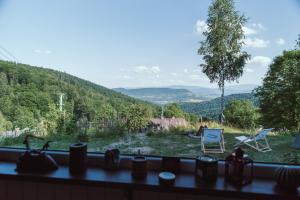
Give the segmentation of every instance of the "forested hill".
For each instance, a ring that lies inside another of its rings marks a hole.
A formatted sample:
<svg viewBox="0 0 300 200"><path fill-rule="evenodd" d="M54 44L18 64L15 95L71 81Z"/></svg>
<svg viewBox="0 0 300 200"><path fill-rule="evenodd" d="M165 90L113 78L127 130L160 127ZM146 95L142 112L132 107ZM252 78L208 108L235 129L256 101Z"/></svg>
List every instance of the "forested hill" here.
<svg viewBox="0 0 300 200"><path fill-rule="evenodd" d="M192 113L206 118L217 120L220 112L220 104L221 100L220 98L216 98L214 99L209 101L205 101L198 103L180 103L179 105L182 109L184 111L188 113ZM244 93L240 94L233 94L226 96L225 97L225 105L232 100L250 100L256 106L258 106L258 100L254 96L252 93Z"/></svg>
<svg viewBox="0 0 300 200"><path fill-rule="evenodd" d="M129 114L129 110L135 109L143 112L147 112L148 116L155 114L156 108L154 105L132 98L88 81L73 76L66 73L44 68L31 66L23 64L17 64L10 62L0 61L0 133L11 128L40 127L48 133L58 131L72 132L77 122L83 119L88 122L97 123L105 121L115 121L127 119ZM59 97L63 93L63 112L59 111ZM60 127L62 123L64 128Z"/></svg>

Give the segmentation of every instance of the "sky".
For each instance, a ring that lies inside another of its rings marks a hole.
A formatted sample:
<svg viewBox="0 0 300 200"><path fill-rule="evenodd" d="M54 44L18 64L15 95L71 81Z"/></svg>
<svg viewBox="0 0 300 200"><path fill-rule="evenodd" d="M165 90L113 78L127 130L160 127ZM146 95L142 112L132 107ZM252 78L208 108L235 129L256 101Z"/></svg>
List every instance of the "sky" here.
<svg viewBox="0 0 300 200"><path fill-rule="evenodd" d="M206 28L207 11L212 0L71 0L0 0L0 59L7 60L14 60L31 65L50 68L65 72L110 88L121 87L157 87L175 85L189 85L207 87L217 87L216 83L210 83L208 79L201 71L200 64L204 62L197 53L199 42L204 39L202 33ZM244 74L237 83L228 83L229 85L242 84L261 84L269 65L274 57L280 55L282 51L294 48L295 41L300 33L300 0L236 0L236 9L247 17L248 21L243 28L246 36L244 49L252 56L245 67Z"/></svg>

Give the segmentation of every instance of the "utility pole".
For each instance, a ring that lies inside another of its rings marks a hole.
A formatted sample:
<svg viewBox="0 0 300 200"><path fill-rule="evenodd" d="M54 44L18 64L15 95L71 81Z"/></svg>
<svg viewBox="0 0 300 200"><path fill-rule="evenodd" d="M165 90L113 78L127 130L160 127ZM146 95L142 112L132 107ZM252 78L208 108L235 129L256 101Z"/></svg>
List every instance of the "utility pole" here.
<svg viewBox="0 0 300 200"><path fill-rule="evenodd" d="M61 113L63 110L63 104L64 106L63 102L63 98L65 94L61 93L60 92L59 101L59 106Z"/></svg>
<svg viewBox="0 0 300 200"><path fill-rule="evenodd" d="M162 105L161 108L161 119L165 118L164 117L164 105Z"/></svg>
<svg viewBox="0 0 300 200"><path fill-rule="evenodd" d="M60 93L59 96L59 109L60 111L63 115L63 129L65 130L66 129L65 124L65 117L66 113L65 115L65 110L63 110L64 102L63 104L63 99L65 95L64 93Z"/></svg>

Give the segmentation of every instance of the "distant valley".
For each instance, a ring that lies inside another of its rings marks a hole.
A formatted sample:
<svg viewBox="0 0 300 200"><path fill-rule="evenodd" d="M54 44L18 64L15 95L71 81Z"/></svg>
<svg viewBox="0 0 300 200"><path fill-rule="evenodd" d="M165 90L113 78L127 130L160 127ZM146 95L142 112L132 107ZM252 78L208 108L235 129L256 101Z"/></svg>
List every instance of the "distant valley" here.
<svg viewBox="0 0 300 200"><path fill-rule="evenodd" d="M210 88L195 86L182 86L178 85L176 86L163 87L141 88L114 88L113 90L132 97L146 101L162 105L170 103L197 103L214 99L220 97L220 90L217 88ZM239 94L246 93L251 93L258 85L252 85L244 85L230 86L226 87L225 91L225 95Z"/></svg>
<svg viewBox="0 0 300 200"><path fill-rule="evenodd" d="M220 110L220 90L216 88L209 88L194 86L171 86L164 88L118 88L112 89L123 94L142 100L157 104L162 105L170 103L178 103L182 110L188 113L192 113L202 117L217 120ZM232 100L248 100L252 102L255 106L258 106L258 101L255 97L252 92L258 85L239 85L237 86L228 86L225 90L225 105Z"/></svg>

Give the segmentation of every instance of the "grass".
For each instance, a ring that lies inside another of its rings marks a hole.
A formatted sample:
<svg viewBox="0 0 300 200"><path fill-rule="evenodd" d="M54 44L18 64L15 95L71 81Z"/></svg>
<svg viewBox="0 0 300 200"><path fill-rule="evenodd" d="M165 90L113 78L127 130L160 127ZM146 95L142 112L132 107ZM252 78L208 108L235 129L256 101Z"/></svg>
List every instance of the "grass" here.
<svg viewBox="0 0 300 200"><path fill-rule="evenodd" d="M89 151L103 152L109 148L119 148L123 154L135 154L139 150L144 154L150 155L171 156L177 156L194 158L201 155L200 139L194 139L187 136L180 132L177 131L172 133L133 134L106 134L90 135L88 145ZM272 151L264 153L258 152L256 150L243 146L246 154L256 161L260 162L291 163L300 163L300 151L290 147L294 139L293 136L286 134L271 134L268 138L272 149ZM249 134L249 131L244 131L229 127L224 127L224 132L226 151L224 154L213 154L213 156L223 159L232 152L237 141L234 137ZM48 138L54 141L49 149L62 150L68 150L70 142L71 143L77 142L75 138L71 136L56 137ZM8 138L0 142L0 146L13 147L25 147L22 143L23 135L18 138ZM42 141L33 139L31 144L35 148L40 148L43 143ZM209 127L220 127L218 124L209 124Z"/></svg>

